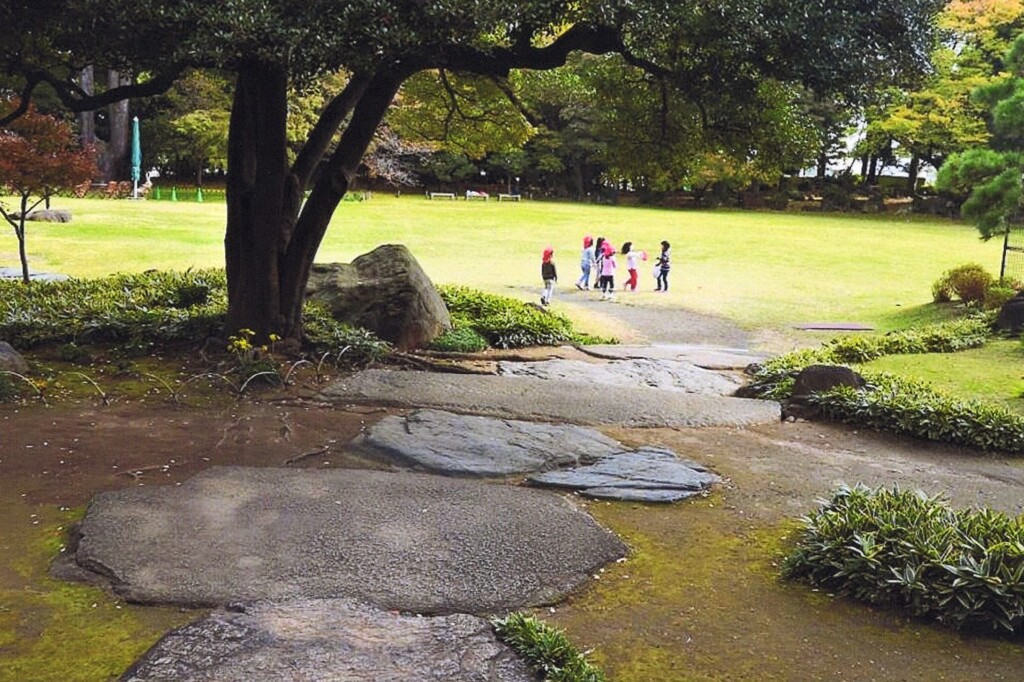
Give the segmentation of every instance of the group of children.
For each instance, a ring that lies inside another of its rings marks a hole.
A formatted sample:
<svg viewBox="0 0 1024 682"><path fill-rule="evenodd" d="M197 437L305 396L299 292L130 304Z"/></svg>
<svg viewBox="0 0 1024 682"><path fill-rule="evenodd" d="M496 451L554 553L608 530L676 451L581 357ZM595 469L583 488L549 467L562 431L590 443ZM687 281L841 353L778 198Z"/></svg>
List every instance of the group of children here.
<svg viewBox="0 0 1024 682"><path fill-rule="evenodd" d="M595 240L589 234L583 238L583 247L580 263L582 273L575 286L581 290L590 290L591 274L595 273L593 289L601 288L602 300L614 300L615 274L618 264L616 260L616 251L610 242L601 237ZM544 288L541 298L541 303L546 306L551 302L557 275L553 258L554 250L548 246L543 252L541 272ZM633 250L632 242L624 242L620 253L626 258L626 267L629 275L623 289L636 291L638 280L638 263L647 259L646 252ZM655 263L654 274L656 281L656 291L668 291L668 277L671 266L670 243L662 240L660 254Z"/></svg>

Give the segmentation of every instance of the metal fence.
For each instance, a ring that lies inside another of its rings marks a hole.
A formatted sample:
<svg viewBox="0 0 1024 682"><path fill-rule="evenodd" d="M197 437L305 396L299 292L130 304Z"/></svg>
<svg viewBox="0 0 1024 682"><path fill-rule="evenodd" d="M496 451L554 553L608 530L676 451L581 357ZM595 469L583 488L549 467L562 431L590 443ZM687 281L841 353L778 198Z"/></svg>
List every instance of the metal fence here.
<svg viewBox="0 0 1024 682"><path fill-rule="evenodd" d="M1013 280L1024 283L1024 225L1012 225L1006 232L1004 238L1004 245L1000 277L1000 281Z"/></svg>

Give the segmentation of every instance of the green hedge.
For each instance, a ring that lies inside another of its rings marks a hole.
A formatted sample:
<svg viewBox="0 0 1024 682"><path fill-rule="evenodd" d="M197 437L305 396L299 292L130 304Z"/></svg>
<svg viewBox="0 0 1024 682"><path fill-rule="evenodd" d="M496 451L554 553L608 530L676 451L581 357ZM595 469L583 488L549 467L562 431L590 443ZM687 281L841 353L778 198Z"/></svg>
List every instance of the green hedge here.
<svg viewBox="0 0 1024 682"><path fill-rule="evenodd" d="M606 678L601 670L589 662L584 655L568 640L563 631L556 629L533 617L521 612L509 614L506 618L491 621L497 636L527 661L542 677L545 682L604 682Z"/></svg>
<svg viewBox="0 0 1024 682"><path fill-rule="evenodd" d="M858 426L887 431L933 441L950 443L988 451L999 451L1015 454L1024 453L1024 417L1004 407L975 400L962 400L943 394L925 383L884 373L865 374L867 385L864 389L842 387L809 396L808 401L820 408L823 415L834 420Z"/></svg>
<svg viewBox="0 0 1024 682"><path fill-rule="evenodd" d="M825 417L852 425L883 430L929 440L956 444L988 451L1024 453L1024 418L1004 407L975 400L962 400L943 394L925 383L884 373L863 373L868 385L863 390L845 387L809 396L808 401L817 406ZM819 349L803 350L777 357L766 362L756 371L753 382L745 389L748 395L783 401L791 396L795 376L810 364L843 365L868 361L884 355L935 352L952 352L982 345L990 334L991 315L980 315L952 322L874 337L846 337L829 342Z"/></svg>
<svg viewBox="0 0 1024 682"><path fill-rule="evenodd" d="M1024 525L1021 520L990 510L955 510L940 498L893 488L872 490L861 486L841 488L818 510L806 517L794 550L784 559L783 572L788 578L804 581L835 593L875 604L907 608L912 615L934 619L957 628L971 626L1020 633L1024 624Z"/></svg>
<svg viewBox="0 0 1024 682"><path fill-rule="evenodd" d="M783 399L788 397L792 378L807 366L814 364L847 364L864 363L887 355L955 352L982 346L992 335L992 313L979 314L953 321L875 336L869 335L838 337L815 349L804 349L770 359L761 365L748 389L753 394L772 399Z"/></svg>
<svg viewBox="0 0 1024 682"><path fill-rule="evenodd" d="M95 279L74 279L57 282L36 282L26 285L18 281L0 280L0 338L23 350L43 345L113 343L144 349L169 343L199 342L223 332L227 306L226 277L223 270L190 270L185 272L151 271L139 274L121 274ZM390 347L370 332L336 322L323 307L308 302L304 308L305 340L316 352L333 352L344 364L360 364L381 357Z"/></svg>
<svg viewBox="0 0 1024 682"><path fill-rule="evenodd" d="M543 310L513 298L490 294L462 286L441 285L438 289L452 317L454 331L463 334L463 339L468 338L466 330L470 330L493 347L505 349L532 346L547 346L567 344L580 344L615 341L607 339L597 339L575 331L571 321L563 315ZM442 337L441 341L431 346L439 350L450 350L451 338Z"/></svg>

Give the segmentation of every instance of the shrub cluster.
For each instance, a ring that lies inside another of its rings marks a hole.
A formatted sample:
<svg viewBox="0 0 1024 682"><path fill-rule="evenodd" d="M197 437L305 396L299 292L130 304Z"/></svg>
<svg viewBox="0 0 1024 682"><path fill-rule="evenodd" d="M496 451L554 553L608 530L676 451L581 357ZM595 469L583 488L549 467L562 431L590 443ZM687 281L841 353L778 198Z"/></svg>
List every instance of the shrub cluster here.
<svg viewBox="0 0 1024 682"><path fill-rule="evenodd" d="M867 385L864 389L842 387L809 396L808 401L819 407L823 415L833 420L933 441L944 442L990 451L1024 454L1024 417L1004 407L975 400L960 400L941 393L925 383L882 373L866 375Z"/></svg>
<svg viewBox="0 0 1024 682"><path fill-rule="evenodd" d="M918 492L882 489L874 490L859 486L839 489L830 501L804 519L804 527L792 552L785 558L783 571L786 576L874 604L904 607L916 616L927 617L958 628L970 626L1020 633L1024 624L1024 522L990 510L953 510L945 500Z"/></svg>
<svg viewBox="0 0 1024 682"><path fill-rule="evenodd" d="M1021 283L1012 281L1001 283L980 265L975 263L968 263L946 271L932 286L933 300L938 303L945 303L957 299L970 306L981 306L987 309L998 308L1021 288Z"/></svg>
<svg viewBox="0 0 1024 682"><path fill-rule="evenodd" d="M62 358L86 343L120 343L143 350L160 344L201 341L221 333L225 323L227 296L224 270L190 270L184 272L150 271L139 274L121 274L95 279L75 279L58 282L34 282L27 286L19 282L0 280L0 337L19 348L25 349L43 345L60 345ZM348 364L358 364L381 357L389 347L370 332L339 323L322 307L308 302L304 309L306 340L316 351L337 353L339 360Z"/></svg>
<svg viewBox="0 0 1024 682"><path fill-rule="evenodd" d="M114 342L131 344L158 343L203 339L215 334L223 324L226 305L226 285L224 272L210 269L184 272L151 271L139 274L120 274L98 279L75 279L57 282L35 282L28 285L13 281L0 281L0 336L16 347L29 348L39 345L91 342Z"/></svg>
<svg viewBox="0 0 1024 682"><path fill-rule="evenodd" d="M606 679L602 671L590 663L583 654L568 640L563 631L556 629L529 615L517 611L504 618L491 621L497 636L526 660L542 677L547 682L602 682Z"/></svg>
<svg viewBox="0 0 1024 682"><path fill-rule="evenodd" d="M490 346L504 349L531 346L545 346L569 343L592 343L601 341L575 331L570 320L562 315L539 309L516 299L486 293L463 286L445 286L438 289L451 315L454 329L464 335L470 329Z"/></svg>
<svg viewBox="0 0 1024 682"><path fill-rule="evenodd" d="M771 399L784 399L789 397L793 378L804 368L813 364L839 364L864 363L887 355L953 352L982 346L991 334L992 314L977 314L962 319L918 328L891 332L880 336L852 336L835 338L817 349L804 349L770 359L761 365L754 375L754 379L749 388L751 394Z"/></svg>
<svg viewBox="0 0 1024 682"><path fill-rule="evenodd" d="M1004 407L975 400L961 400L939 392L926 383L883 373L864 373L868 385L862 389L843 387L810 396L806 400L818 407L824 417L852 425L897 433L927 440L951 443L988 451L1024 453L1024 418ZM990 330L990 315L979 315L961 320L875 337L851 337L834 340L818 349L804 349L768 360L755 373L753 382L745 389L748 395L783 401L790 398L795 376L810 364L842 365L866 362L884 355L935 352L950 352L983 345Z"/></svg>

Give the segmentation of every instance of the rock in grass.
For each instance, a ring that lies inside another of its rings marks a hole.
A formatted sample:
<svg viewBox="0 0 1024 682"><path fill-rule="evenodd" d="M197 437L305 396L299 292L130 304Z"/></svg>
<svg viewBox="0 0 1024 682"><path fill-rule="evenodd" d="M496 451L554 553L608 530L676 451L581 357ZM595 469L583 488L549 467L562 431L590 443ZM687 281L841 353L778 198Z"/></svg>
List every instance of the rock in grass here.
<svg viewBox="0 0 1024 682"><path fill-rule="evenodd" d="M28 365L24 358L7 342L0 341L0 371L13 372L24 374L28 372Z"/></svg>

